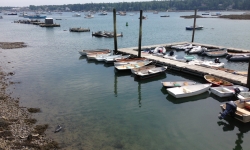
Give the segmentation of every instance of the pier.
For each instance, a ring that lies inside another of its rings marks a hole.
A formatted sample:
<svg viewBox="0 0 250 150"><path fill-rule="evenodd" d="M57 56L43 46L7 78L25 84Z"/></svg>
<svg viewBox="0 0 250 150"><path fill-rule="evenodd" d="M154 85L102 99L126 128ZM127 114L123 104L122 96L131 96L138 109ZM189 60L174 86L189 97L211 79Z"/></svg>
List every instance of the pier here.
<svg viewBox="0 0 250 150"><path fill-rule="evenodd" d="M238 74L233 74L235 73L229 70L231 69L226 69L226 68L222 70L217 68L206 67L197 65L189 65L185 62L181 61L168 59L157 56L153 56L152 54L146 53L141 53L141 57L144 57L150 60L154 63L158 65L161 65L168 66L168 69L190 74L202 77L207 74L213 75L226 80L235 84L240 85L247 86L247 76L240 75ZM118 49L118 52L124 54L129 54L133 56L137 56L138 54L138 47L133 47L129 48L124 48ZM160 44L156 45L144 46L140 49L145 49L159 47L159 46L170 47L174 45L184 44L187 43L191 43L189 42L181 42L177 43ZM238 52L240 53L249 52L249 51L242 49L231 48L227 48L229 53L230 52ZM223 48L219 46L218 46L196 43L192 43L193 45L197 45L212 48Z"/></svg>

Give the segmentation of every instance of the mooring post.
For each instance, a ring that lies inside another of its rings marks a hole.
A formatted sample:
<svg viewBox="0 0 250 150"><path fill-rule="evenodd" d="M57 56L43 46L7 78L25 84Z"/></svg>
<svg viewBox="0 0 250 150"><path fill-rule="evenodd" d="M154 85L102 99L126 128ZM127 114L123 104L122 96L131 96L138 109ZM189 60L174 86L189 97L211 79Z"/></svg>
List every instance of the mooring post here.
<svg viewBox="0 0 250 150"><path fill-rule="evenodd" d="M118 53L117 52L117 39L116 26L116 9L113 9L113 17L114 31L114 54Z"/></svg>
<svg viewBox="0 0 250 150"><path fill-rule="evenodd" d="M248 64L248 68L247 81L247 88L249 88L250 90L250 58Z"/></svg>
<svg viewBox="0 0 250 150"><path fill-rule="evenodd" d="M197 9L195 9L194 21L193 26L192 40L193 43L194 41L194 36L195 32L196 20Z"/></svg>
<svg viewBox="0 0 250 150"><path fill-rule="evenodd" d="M144 11L140 10L140 21L139 34L139 38L138 51L138 58L142 57L141 56L141 44L142 30L142 18L143 14L142 16L143 12Z"/></svg>

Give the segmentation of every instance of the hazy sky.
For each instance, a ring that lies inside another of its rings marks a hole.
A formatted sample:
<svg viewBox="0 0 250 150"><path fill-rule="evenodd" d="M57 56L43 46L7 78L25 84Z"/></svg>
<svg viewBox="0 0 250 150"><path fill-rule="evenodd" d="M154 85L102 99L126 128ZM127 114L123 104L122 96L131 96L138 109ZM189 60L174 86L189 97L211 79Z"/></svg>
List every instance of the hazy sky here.
<svg viewBox="0 0 250 150"><path fill-rule="evenodd" d="M104 3L125 2L131 2L148 1L153 1L151 0L38 0L40 1L36 0L0 0L0 6L10 6L19 7L33 5L55 5L72 4L78 4L91 3Z"/></svg>

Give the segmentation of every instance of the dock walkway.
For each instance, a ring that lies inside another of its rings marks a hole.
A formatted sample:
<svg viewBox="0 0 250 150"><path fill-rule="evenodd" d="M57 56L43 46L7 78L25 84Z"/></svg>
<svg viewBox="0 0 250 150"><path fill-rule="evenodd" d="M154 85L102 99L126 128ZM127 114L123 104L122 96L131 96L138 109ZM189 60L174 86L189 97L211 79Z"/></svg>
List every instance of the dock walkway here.
<svg viewBox="0 0 250 150"><path fill-rule="evenodd" d="M160 65L163 65L168 66L168 69L172 69L177 71L186 73L191 74L202 77L207 74L208 74L219 77L235 84L240 85L246 86L247 84L247 77L245 76L235 74L221 70L217 70L213 68L210 68L197 65L190 65L185 62L180 62L182 61L168 59L157 56L154 56L150 54L146 53L141 53L141 57L144 57ZM124 48L118 49L118 52L125 54L129 54L135 56L139 55L138 54L137 47L133 47L129 48ZM180 43L163 44L155 45L145 46L140 49L159 47L157 46L160 46L169 47L173 45L188 43L190 42L182 42ZM197 45L211 47L215 47L217 48L218 46L200 44L198 43L192 43L193 45ZM246 50L231 48L232 51L236 52L245 52L248 50Z"/></svg>

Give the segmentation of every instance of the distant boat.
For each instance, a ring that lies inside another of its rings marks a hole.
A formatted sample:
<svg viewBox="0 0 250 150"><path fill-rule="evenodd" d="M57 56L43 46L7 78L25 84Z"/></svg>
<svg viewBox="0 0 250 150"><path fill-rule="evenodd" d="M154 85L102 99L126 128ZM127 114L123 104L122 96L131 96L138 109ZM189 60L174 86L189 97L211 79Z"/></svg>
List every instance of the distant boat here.
<svg viewBox="0 0 250 150"><path fill-rule="evenodd" d="M146 16L142 16L142 19L147 19L147 17ZM139 18L140 20L140 17Z"/></svg>
<svg viewBox="0 0 250 150"><path fill-rule="evenodd" d="M69 31L72 32L90 32L90 29L88 28L83 28L79 27L81 28L70 28Z"/></svg>
<svg viewBox="0 0 250 150"><path fill-rule="evenodd" d="M168 15L162 15L159 17L171 17Z"/></svg>
<svg viewBox="0 0 250 150"><path fill-rule="evenodd" d="M94 18L94 15L92 14L89 14L85 15L84 19L85 18L89 19Z"/></svg>
<svg viewBox="0 0 250 150"><path fill-rule="evenodd" d="M101 11L103 12L99 13L99 15L107 15L107 12L105 11Z"/></svg>
<svg viewBox="0 0 250 150"><path fill-rule="evenodd" d="M72 14L72 17L81 17L81 14L77 13L76 12L73 16Z"/></svg>
<svg viewBox="0 0 250 150"><path fill-rule="evenodd" d="M196 26L195 25L195 30L202 30L203 28L203 26ZM187 25L186 30L193 30L194 28L193 26L188 26Z"/></svg>
<svg viewBox="0 0 250 150"><path fill-rule="evenodd" d="M13 12L8 14L9 15L17 15L16 11L15 13Z"/></svg>
<svg viewBox="0 0 250 150"><path fill-rule="evenodd" d="M214 14L211 14L211 16L221 16L222 14L218 12Z"/></svg>

